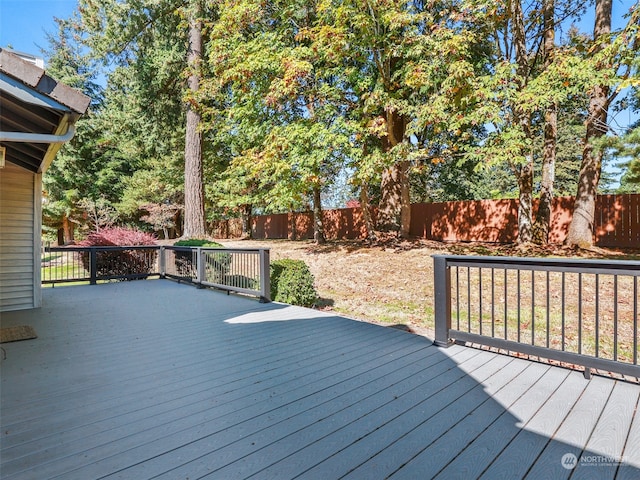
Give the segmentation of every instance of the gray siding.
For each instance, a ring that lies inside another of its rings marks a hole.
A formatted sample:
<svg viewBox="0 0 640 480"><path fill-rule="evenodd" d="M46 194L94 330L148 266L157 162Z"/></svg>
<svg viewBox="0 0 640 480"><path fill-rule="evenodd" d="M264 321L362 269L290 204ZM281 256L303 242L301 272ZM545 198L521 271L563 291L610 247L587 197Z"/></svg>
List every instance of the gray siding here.
<svg viewBox="0 0 640 480"><path fill-rule="evenodd" d="M39 307L39 301L38 297L39 287L36 283L36 273L34 268L36 255L35 238L34 233L36 226L41 223L36 217L36 212L40 212L36 205L35 198L35 185L39 184L39 176L15 166L8 163L0 172L0 311L5 311Z"/></svg>

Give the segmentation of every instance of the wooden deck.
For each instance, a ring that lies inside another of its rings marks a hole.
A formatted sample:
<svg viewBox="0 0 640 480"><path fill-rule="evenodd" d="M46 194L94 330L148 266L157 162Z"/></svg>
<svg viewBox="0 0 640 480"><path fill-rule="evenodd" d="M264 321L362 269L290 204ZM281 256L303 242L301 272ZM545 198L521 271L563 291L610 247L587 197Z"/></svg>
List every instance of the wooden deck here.
<svg viewBox="0 0 640 480"><path fill-rule="evenodd" d="M2 326L29 324L36 329L39 339L3 344L7 357L1 362L1 479L246 479L348 479L597 478L640 479L640 385L600 377L584 380L582 373L460 346L442 350L423 337L296 307L268 304L162 280L45 289L42 310L2 314Z"/></svg>

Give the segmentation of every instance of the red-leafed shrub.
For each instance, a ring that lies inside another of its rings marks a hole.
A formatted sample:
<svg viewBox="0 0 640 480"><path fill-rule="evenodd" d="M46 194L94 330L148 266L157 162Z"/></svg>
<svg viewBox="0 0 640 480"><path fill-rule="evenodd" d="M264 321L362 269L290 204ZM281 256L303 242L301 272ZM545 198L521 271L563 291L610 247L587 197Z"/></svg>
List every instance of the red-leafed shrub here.
<svg viewBox="0 0 640 480"><path fill-rule="evenodd" d="M137 230L117 227L117 228L104 229L98 232L94 232L89 234L86 239L78 244L82 246L129 246L152 245L156 245L156 240L154 236L148 233Z"/></svg>
<svg viewBox="0 0 640 480"><path fill-rule="evenodd" d="M111 278L120 277L120 279L129 280L143 278L157 270L156 265L157 251L152 249L126 249L110 250L96 249L96 277L101 278ZM110 228L89 234L86 239L78 243L79 246L88 247L128 247L156 245L154 236L144 232L123 228ZM90 257L88 253L81 254L84 269L89 270Z"/></svg>

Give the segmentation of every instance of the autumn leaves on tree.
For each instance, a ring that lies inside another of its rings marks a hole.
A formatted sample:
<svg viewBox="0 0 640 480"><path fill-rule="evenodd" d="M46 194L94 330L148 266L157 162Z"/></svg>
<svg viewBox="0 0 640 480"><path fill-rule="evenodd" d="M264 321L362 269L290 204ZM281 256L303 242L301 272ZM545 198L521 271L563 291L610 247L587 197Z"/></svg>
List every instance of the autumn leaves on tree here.
<svg viewBox="0 0 640 480"><path fill-rule="evenodd" d="M252 212L314 211L314 240L324 242L322 210L325 195L341 184L349 185L351 197L377 209L376 222L366 214L370 238L383 231L403 237L409 234L411 202L428 199L446 200L512 196L519 197L518 229L520 242L547 242L553 191L577 191L575 213L568 241L581 246L590 245L594 202L606 147L632 153L637 131L612 147L607 113L617 97L636 99L638 12L635 4L618 30L612 28L612 0L597 0L594 8L572 0L496 1L474 0L282 0L257 2L249 0L164 0L158 1L80 0L77 14L58 38L76 42L78 58L107 64L107 81L92 114L92 145L111 159L129 159L129 165L106 162L117 170L130 169L105 192L92 192L93 199L107 202L124 221L138 221L151 205L183 205L184 237L205 236L207 220L240 215L248 237ZM71 192L80 190L67 178L63 183L49 182L60 212L70 214L80 206ZM69 169L96 156L71 145L64 153ZM593 33L581 33L574 25L589 10L596 22ZM51 59L70 51L69 43L52 42ZM581 159L574 153L577 134L584 144ZM633 182L635 163L630 160L625 182Z"/></svg>

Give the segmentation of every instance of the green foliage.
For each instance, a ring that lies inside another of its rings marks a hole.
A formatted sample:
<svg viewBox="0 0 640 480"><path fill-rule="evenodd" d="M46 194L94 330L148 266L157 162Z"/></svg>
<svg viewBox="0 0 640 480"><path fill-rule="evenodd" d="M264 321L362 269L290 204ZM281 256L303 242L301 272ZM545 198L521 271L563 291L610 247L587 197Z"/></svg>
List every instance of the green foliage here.
<svg viewBox="0 0 640 480"><path fill-rule="evenodd" d="M45 223L57 230L67 218L85 223L88 202L117 212L117 223L139 224L143 204L183 206L185 111L188 105L202 114L204 180L208 219L227 218L246 211L275 212L308 209L317 191L326 193L338 182L349 185L356 197L360 187L367 189L373 207L379 206L385 189L382 180L391 167L402 164L409 173L412 201L518 197L517 176L523 164L531 160L538 165L542 157L543 110L552 102L558 105L558 138L555 191L557 195L575 194L588 96L594 85L608 84L612 91L638 87L638 8L630 10L628 27L611 35L601 49L590 36L568 26L590 7L573 0L556 3L558 41L549 62L541 45L545 2L454 0L377 2L358 0L277 0L273 1L229 0L206 2L171 0L78 0L79 15L60 22L59 32L51 36L47 61L51 75L93 96L91 112L79 121L76 139L64 146L46 176ZM203 6L204 45L199 92L187 93L188 19L196 5ZM513 6L522 8L525 55L518 55ZM637 163L630 153L622 189L635 189ZM109 64L106 87L96 86L97 63ZM626 137L629 149L638 144L638 137ZM171 224L162 216L155 228ZM535 196L539 171L533 181Z"/></svg>
<svg viewBox="0 0 640 480"><path fill-rule="evenodd" d="M133 280L143 278L155 271L156 250L133 250L107 251L98 251L96 259L96 272L98 277L131 277L118 280ZM77 244L84 247L111 246L137 246L156 245L155 237L145 232L123 228L111 228L89 234L86 239ZM89 271L89 253L82 253L81 258L85 270Z"/></svg>
<svg viewBox="0 0 640 480"><path fill-rule="evenodd" d="M113 203L118 201L123 191L123 179L132 174L133 162L122 156L113 145L103 137L104 132L100 119L104 91L96 82L98 71L96 64L84 50L82 44L82 32L78 31L77 17L66 20L57 19L58 32L48 35L49 48L43 52L48 58L48 74L61 81L81 90L92 98L89 112L77 122L77 133L71 141L63 145L56 158L42 179L47 196L47 200L44 205L44 224L53 229L60 228L64 217L73 219L73 222L87 228L95 228L96 211L94 207L99 203L100 209L112 210Z"/></svg>
<svg viewBox="0 0 640 480"><path fill-rule="evenodd" d="M316 303L318 296L314 286L314 278L305 262L301 260L285 259L271 261L270 270L271 294L272 300L289 304L310 307Z"/></svg>
<svg viewBox="0 0 640 480"><path fill-rule="evenodd" d="M221 248L225 248L224 245L214 241L203 239L188 239L186 240L180 240L174 243L173 246L196 247L208 247Z"/></svg>
<svg viewBox="0 0 640 480"><path fill-rule="evenodd" d="M640 125L629 130L626 135L621 138L617 139L617 151L619 156L625 159L619 166L623 168L623 174L620 180L620 187L617 193L640 193Z"/></svg>

